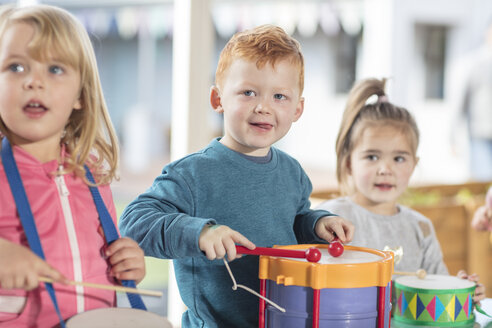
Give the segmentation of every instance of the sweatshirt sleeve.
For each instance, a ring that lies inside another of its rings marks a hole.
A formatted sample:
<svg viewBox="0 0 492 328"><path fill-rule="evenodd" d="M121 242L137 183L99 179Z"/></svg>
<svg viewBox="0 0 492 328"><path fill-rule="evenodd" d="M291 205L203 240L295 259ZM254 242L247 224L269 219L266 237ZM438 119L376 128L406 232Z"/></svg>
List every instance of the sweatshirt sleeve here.
<svg viewBox="0 0 492 328"><path fill-rule="evenodd" d="M130 237L137 241L147 256L170 259L189 257L204 256L198 245L198 241L200 233L206 224L216 224L215 219L194 217L194 202L192 189L182 175L171 167L167 166L149 189L138 197L126 207L120 219L119 225L122 235Z"/></svg>
<svg viewBox="0 0 492 328"><path fill-rule="evenodd" d="M309 198L312 191L312 185L307 175L303 172L301 179L301 185L302 189L298 213L295 218L294 229L298 243L302 244L321 243L326 243L325 240L318 237L315 232L315 227L318 220L323 217L328 216L334 216L336 215L326 210L319 209L315 210L310 209L311 205Z"/></svg>

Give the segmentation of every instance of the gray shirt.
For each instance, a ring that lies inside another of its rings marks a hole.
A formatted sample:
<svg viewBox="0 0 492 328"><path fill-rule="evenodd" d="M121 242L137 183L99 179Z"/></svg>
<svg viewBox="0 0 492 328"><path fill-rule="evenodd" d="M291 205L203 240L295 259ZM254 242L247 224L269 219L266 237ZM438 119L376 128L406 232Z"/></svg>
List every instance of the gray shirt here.
<svg viewBox="0 0 492 328"><path fill-rule="evenodd" d="M431 221L419 213L409 208L399 205L399 213L388 216L373 213L355 203L349 197L342 197L327 201L319 205L317 209L324 209L349 220L355 225L355 235L350 245L382 250L387 246L392 249L403 248L403 255L400 262L395 265L395 271L415 271L419 269L424 269L430 274L449 274L443 261L442 252Z"/></svg>

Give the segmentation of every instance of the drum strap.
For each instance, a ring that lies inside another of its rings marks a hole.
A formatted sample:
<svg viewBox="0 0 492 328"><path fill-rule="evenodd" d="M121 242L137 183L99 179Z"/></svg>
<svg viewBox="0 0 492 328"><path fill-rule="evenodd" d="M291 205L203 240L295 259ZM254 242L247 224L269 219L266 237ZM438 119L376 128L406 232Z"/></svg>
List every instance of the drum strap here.
<svg viewBox="0 0 492 328"><path fill-rule="evenodd" d="M6 174L16 205L19 215L21 223L25 232L28 243L32 251L45 261L45 256L41 244L30 206L25 191L13 154L11 146L7 138L5 136L2 141L1 157ZM89 186L99 217L108 245L120 237L119 236L113 221L108 211L96 186ZM60 311L56 298L54 289L51 283L44 283L52 301L60 321L61 326L64 328L65 324ZM139 294L126 293L132 308L147 310L143 302ZM127 287L136 288L135 282L131 280L122 280L122 284ZM94 178L87 166L85 166L87 179L92 183L95 184Z"/></svg>
<svg viewBox="0 0 492 328"><path fill-rule="evenodd" d="M103 229L106 240L108 245L119 238L119 236L113 221L96 186L89 186L92 196L98 212L101 225ZM139 294L126 293L132 308L135 308L143 310L147 310ZM136 288L136 283L132 280L122 280L121 283L126 287ZM88 167L85 166L86 173L86 177L90 183L95 184L95 181Z"/></svg>
<svg viewBox="0 0 492 328"><path fill-rule="evenodd" d="M42 259L45 260L45 256L42 248L37 230L23 185L13 154L10 144L5 136L2 141L1 158L6 174L16 205L19 215L21 223L25 232L28 243L32 251ZM45 283L45 287L51 299L54 306L62 327L64 328L65 324L60 312L56 298L54 289L51 283Z"/></svg>

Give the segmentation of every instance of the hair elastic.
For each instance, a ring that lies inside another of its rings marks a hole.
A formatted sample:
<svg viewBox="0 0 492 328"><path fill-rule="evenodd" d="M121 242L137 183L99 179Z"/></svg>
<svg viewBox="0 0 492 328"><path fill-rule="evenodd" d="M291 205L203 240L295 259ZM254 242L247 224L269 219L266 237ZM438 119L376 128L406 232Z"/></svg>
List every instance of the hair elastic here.
<svg viewBox="0 0 492 328"><path fill-rule="evenodd" d="M389 102L387 95L383 94L384 95L379 95L378 98L377 103Z"/></svg>

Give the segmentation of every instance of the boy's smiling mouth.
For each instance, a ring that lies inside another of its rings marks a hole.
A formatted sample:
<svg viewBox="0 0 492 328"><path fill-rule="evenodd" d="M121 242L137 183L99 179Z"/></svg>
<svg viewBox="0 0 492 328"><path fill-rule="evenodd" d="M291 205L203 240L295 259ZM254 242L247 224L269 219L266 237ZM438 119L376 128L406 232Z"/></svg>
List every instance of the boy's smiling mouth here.
<svg viewBox="0 0 492 328"><path fill-rule="evenodd" d="M252 125L260 129L265 130L269 130L273 128L273 124L259 122L255 123L253 122L249 124Z"/></svg>

